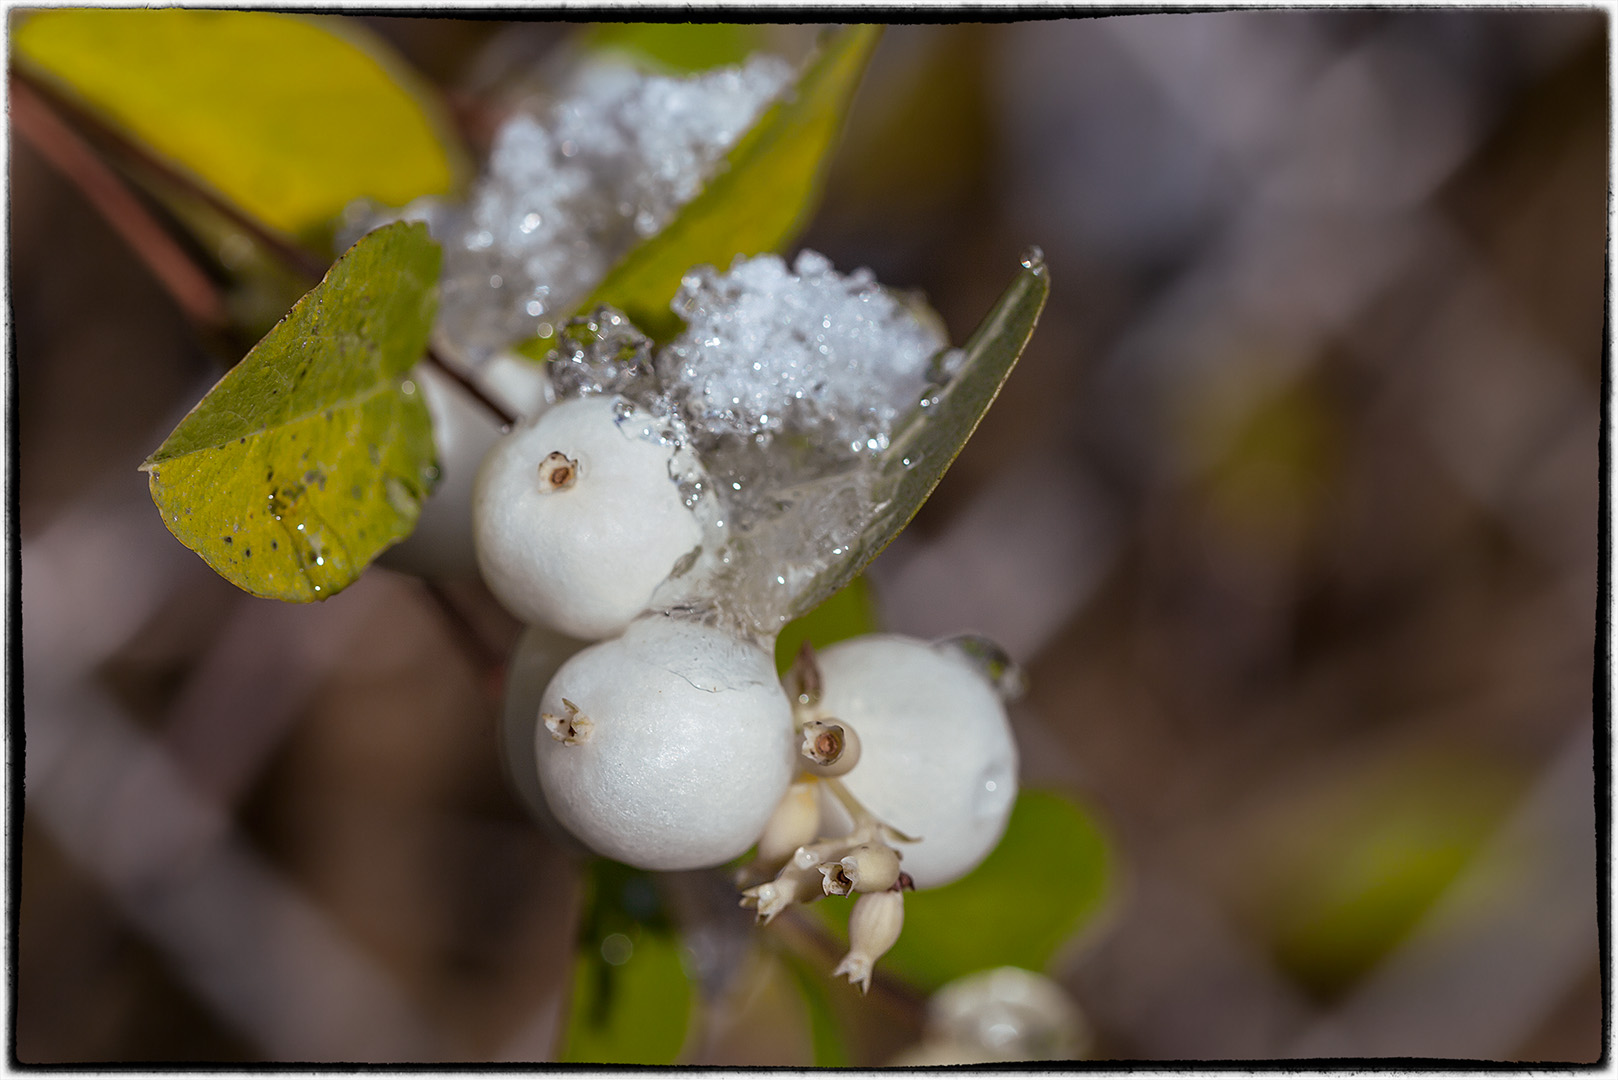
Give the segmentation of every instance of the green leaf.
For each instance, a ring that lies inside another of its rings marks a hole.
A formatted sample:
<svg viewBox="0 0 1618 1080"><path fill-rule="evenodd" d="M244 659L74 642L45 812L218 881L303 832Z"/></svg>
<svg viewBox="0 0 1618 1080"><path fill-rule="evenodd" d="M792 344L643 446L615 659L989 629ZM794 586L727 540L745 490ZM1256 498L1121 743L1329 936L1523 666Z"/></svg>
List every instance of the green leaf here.
<svg viewBox="0 0 1618 1080"><path fill-rule="evenodd" d="M839 1021L833 1006L825 973L814 970L802 957L784 950L780 955L801 993L809 1023L814 1066L825 1068L844 1068L850 1066L850 1056L843 1034L843 1026Z"/></svg>
<svg viewBox="0 0 1618 1080"><path fill-rule="evenodd" d="M349 21L259 12L170 9L62 9L31 14L12 35L17 64L69 94L262 222L292 234L303 234L328 223L353 199L367 197L398 206L420 195L449 192L464 172L463 157L428 91L378 42Z"/></svg>
<svg viewBox="0 0 1618 1080"><path fill-rule="evenodd" d="M848 545L846 553L809 582L794 601L790 613L794 618L814 609L859 573L911 520L939 482L993 402L1031 336L1049 293L1049 277L1042 261L1031 258L967 341L962 362L952 378L902 422L880 459L872 497L878 508L856 541Z"/></svg>
<svg viewBox="0 0 1618 1080"><path fill-rule="evenodd" d="M685 75L725 66L741 64L764 44L764 28L755 24L696 23L608 23L591 26L582 36L581 46L589 51L619 54L642 68L659 73Z"/></svg>
<svg viewBox="0 0 1618 1080"><path fill-rule="evenodd" d="M662 341L679 329L679 319L668 309L683 275L696 265L728 266L734 257L778 250L790 242L807 219L820 190L829 157L864 67L880 35L880 27L854 26L836 32L816 56L788 96L770 108L727 155L724 167L666 228L631 251L577 309L582 312L607 303L626 313L643 331ZM555 337L536 338L517 347L536 361L546 357Z"/></svg>
<svg viewBox="0 0 1618 1080"><path fill-rule="evenodd" d="M904 926L898 942L878 965L930 992L952 979L986 968L1011 965L1037 971L1045 969L1063 944L1100 909L1107 891L1111 859L1105 836L1089 815L1069 799L1051 792L1032 790L1018 796L1005 836L985 861L969 875L947 886L905 894ZM849 902L827 900L809 907L845 942Z"/></svg>
<svg viewBox="0 0 1618 1080"><path fill-rule="evenodd" d="M806 641L818 650L845 639L878 631L881 627L872 590L864 577L855 577L847 585L811 611L783 627L776 640L775 655L778 671L784 674L791 665L801 645Z"/></svg>
<svg viewBox="0 0 1618 1080"><path fill-rule="evenodd" d="M363 237L257 346L207 394L142 466L166 527L228 580L254 595L301 602L327 598L352 582L381 550L409 534L436 473L430 418L420 393L405 375L424 352L435 311L440 252L421 223L394 223Z"/></svg>
<svg viewBox="0 0 1618 1080"><path fill-rule="evenodd" d="M571 999L559 1059L565 1062L615 1064L668 1065L676 1061L686 1040L692 1013L692 988L680 959L680 947L649 874L606 860L593 861L586 884L585 916L579 936Z"/></svg>

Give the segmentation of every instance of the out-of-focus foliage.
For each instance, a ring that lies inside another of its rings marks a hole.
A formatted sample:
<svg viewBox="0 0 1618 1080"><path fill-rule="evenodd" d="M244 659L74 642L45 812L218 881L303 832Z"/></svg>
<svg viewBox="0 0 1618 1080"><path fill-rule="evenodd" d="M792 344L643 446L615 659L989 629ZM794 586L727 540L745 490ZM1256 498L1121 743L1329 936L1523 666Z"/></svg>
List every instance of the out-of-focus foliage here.
<svg viewBox="0 0 1618 1080"><path fill-rule="evenodd" d="M1254 879L1246 900L1255 928L1269 940L1277 960L1306 987L1325 998L1339 992L1369 970L1401 941L1472 859L1510 803L1514 790L1507 771L1472 757L1444 758L1424 754L1381 766L1351 788L1329 788L1300 798L1291 815L1270 827L1266 846L1248 868Z"/></svg>
<svg viewBox="0 0 1618 1080"><path fill-rule="evenodd" d="M605 302L625 312L642 330L659 339L673 335L680 322L668 309L683 275L696 265L728 266L735 256L774 251L790 243L813 210L830 157L859 80L882 31L876 26L852 26L836 32L825 43L785 98L768 109L727 155L723 167L660 233L633 249L578 307L586 312ZM541 360L551 349L553 338L538 338L519 346L520 352Z"/></svg>
<svg viewBox="0 0 1618 1080"><path fill-rule="evenodd" d="M679 943L650 875L600 858L591 863L573 973L572 989L559 1061L607 1064L669 1065L676 1061L685 1042L693 1010L692 987L682 965Z"/></svg>
<svg viewBox="0 0 1618 1080"><path fill-rule="evenodd" d="M465 167L457 143L422 86L379 44L353 23L263 12L63 9L29 15L13 35L13 55L27 70L41 74L262 222L293 235L322 229L353 199L367 197L398 206L420 195L448 193Z"/></svg>
<svg viewBox="0 0 1618 1080"><path fill-rule="evenodd" d="M1102 907L1112 875L1112 858L1105 836L1091 815L1063 795L1031 789L1019 794L1004 837L985 861L971 873L950 885L905 894L904 928L897 944L878 966L930 991L961 975L1008 964L1037 971L1045 969L1062 946ZM830 898L811 907L845 941L847 917L852 905L847 899Z"/></svg>
<svg viewBox="0 0 1618 1080"><path fill-rule="evenodd" d="M216 385L144 464L153 498L168 529L232 583L259 596L303 602L329 598L356 579L378 552L410 533L436 472L430 417L421 394L406 376L425 349L435 310L440 251L422 224L396 223L364 236L258 345Z"/></svg>
<svg viewBox="0 0 1618 1080"><path fill-rule="evenodd" d="M750 55L764 47L763 28L757 25L717 23L607 23L593 25L581 35L581 46L587 50L620 55L648 70L670 74L687 74L745 62Z"/></svg>

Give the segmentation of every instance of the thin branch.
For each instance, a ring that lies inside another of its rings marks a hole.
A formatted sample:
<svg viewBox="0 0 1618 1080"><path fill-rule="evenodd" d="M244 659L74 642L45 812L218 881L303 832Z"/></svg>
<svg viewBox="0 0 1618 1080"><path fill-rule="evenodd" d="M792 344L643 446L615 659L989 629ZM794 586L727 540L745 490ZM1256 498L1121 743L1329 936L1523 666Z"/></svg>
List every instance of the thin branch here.
<svg viewBox="0 0 1618 1080"><path fill-rule="evenodd" d="M479 385L455 367L446 362L436 350L429 344L425 359L444 375L454 381L492 415L498 419L505 430L514 426L518 418L488 395Z"/></svg>
<svg viewBox="0 0 1618 1080"><path fill-rule="evenodd" d="M439 583L427 578L422 578L421 583L424 590L448 625L451 636L481 675L498 670L505 661L505 656L489 643Z"/></svg>
<svg viewBox="0 0 1618 1080"><path fill-rule="evenodd" d="M76 183L142 257L189 315L213 329L224 325L225 309L214 285L88 144L61 117L90 134L132 165L208 206L293 271L314 283L326 274L326 261L257 220L174 166L25 72L15 70L8 76L14 116L21 134L36 142L28 125L32 120L42 142L41 152ZM464 373L445 362L431 346L425 358L452 379L508 429L518 419ZM71 162L58 163L50 148L60 146L71 155ZM97 195L114 201L104 205Z"/></svg>
<svg viewBox="0 0 1618 1080"><path fill-rule="evenodd" d="M194 177L170 164L136 141L127 137L87 110L66 99L51 87L23 71L13 71L10 76L11 93L15 101L19 85L25 87L36 100L72 122L77 129L91 134L99 142L109 147L121 158L203 203L253 239L291 269L313 282L321 280L328 266L325 260L270 228L203 185Z"/></svg>
<svg viewBox="0 0 1618 1080"><path fill-rule="evenodd" d="M148 268L189 319L210 330L223 329L227 317L220 290L123 181L96 154L32 89L14 76L9 80L10 110L15 130L51 165L81 193Z"/></svg>

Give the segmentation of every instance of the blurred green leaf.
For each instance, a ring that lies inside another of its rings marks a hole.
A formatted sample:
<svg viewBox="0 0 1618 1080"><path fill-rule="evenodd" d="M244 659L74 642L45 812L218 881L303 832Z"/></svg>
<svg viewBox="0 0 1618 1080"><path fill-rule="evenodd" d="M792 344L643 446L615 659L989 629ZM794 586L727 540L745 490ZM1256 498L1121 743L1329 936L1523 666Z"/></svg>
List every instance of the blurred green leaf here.
<svg viewBox="0 0 1618 1080"><path fill-rule="evenodd" d="M778 671L783 674L791 665L802 643L807 641L818 651L838 641L878 631L880 627L875 601L869 583L860 575L811 611L783 627L776 640L775 655Z"/></svg>
<svg viewBox="0 0 1618 1080"><path fill-rule="evenodd" d="M589 51L618 53L644 69L659 73L685 75L725 66L740 64L764 45L764 27L755 24L697 23L607 23L593 25L582 34L581 46Z"/></svg>
<svg viewBox="0 0 1618 1080"><path fill-rule="evenodd" d="M167 9L63 9L33 13L18 25L12 39L16 63L85 104L258 220L292 234L305 234L328 223L353 199L368 196L390 206L453 189L463 169L461 152L428 93L383 46L349 21L262 12Z"/></svg>
<svg viewBox="0 0 1618 1080"><path fill-rule="evenodd" d="M363 237L256 347L204 397L142 466L166 527L226 579L254 595L301 602L328 598L352 582L381 550L410 533L435 474L435 453L428 410L406 373L423 355L435 311L440 252L422 224L395 223Z"/></svg>
<svg viewBox="0 0 1618 1080"><path fill-rule="evenodd" d="M686 1040L692 1012L692 988L680 959L680 946L649 874L600 858L592 863L586 885L585 916L579 935L571 1001L558 1060L574 1063L665 1065L675 1062Z"/></svg>
<svg viewBox="0 0 1618 1080"><path fill-rule="evenodd" d="M1379 765L1302 799L1263 838L1258 863L1247 868L1256 896L1253 915L1261 932L1270 937L1277 962L1306 988L1326 999L1354 983L1397 946L1469 864L1509 809L1521 779L1484 758L1455 754L1441 758L1418 754L1409 759Z"/></svg>
<svg viewBox="0 0 1618 1080"><path fill-rule="evenodd" d="M788 951L782 951L781 956L801 992L809 1022L814 1066L825 1068L843 1068L850 1064L849 1051L843 1036L843 1028L832 1005L825 973L813 970L803 958Z"/></svg>
<svg viewBox="0 0 1618 1080"><path fill-rule="evenodd" d="M879 462L879 474L872 493L878 509L858 539L847 546L846 554L810 581L794 601L791 614L796 617L814 609L853 578L909 523L970 437L993 402L1029 340L1049 293L1049 275L1040 262L1021 271L967 341L961 365L940 391L930 394L899 426Z"/></svg>
<svg viewBox="0 0 1618 1080"><path fill-rule="evenodd" d="M861 74L881 32L879 27L855 26L836 31L812 60L793 89L766 112L729 153L721 170L666 228L631 251L578 307L585 312L607 303L628 314L640 329L661 340L678 331L679 319L668 309L683 275L696 265L728 266L735 256L775 251L789 243L807 219L820 190L827 163ZM552 347L554 336L524 342L517 350L534 359L543 359Z"/></svg>
<svg viewBox="0 0 1618 1080"><path fill-rule="evenodd" d="M1097 823L1070 799L1051 792L1032 790L1020 794L1001 843L975 871L950 885L905 894L904 928L897 944L878 965L929 992L951 980L978 970L1008 965L1043 971L1063 944L1099 910L1107 891L1111 867L1110 847ZM830 899L809 906L845 943L850 901Z"/></svg>

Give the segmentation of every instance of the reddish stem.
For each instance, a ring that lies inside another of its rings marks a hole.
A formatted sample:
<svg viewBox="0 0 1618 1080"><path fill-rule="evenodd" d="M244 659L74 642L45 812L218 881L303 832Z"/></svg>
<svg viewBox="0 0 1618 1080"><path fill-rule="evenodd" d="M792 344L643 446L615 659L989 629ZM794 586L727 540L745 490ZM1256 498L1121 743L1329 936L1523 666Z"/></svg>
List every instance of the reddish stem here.
<svg viewBox="0 0 1618 1080"><path fill-rule="evenodd" d="M15 130L52 166L74 185L148 268L189 318L212 331L222 328L227 318L219 289L139 199L95 153L31 88L13 76L9 79L10 111Z"/></svg>

